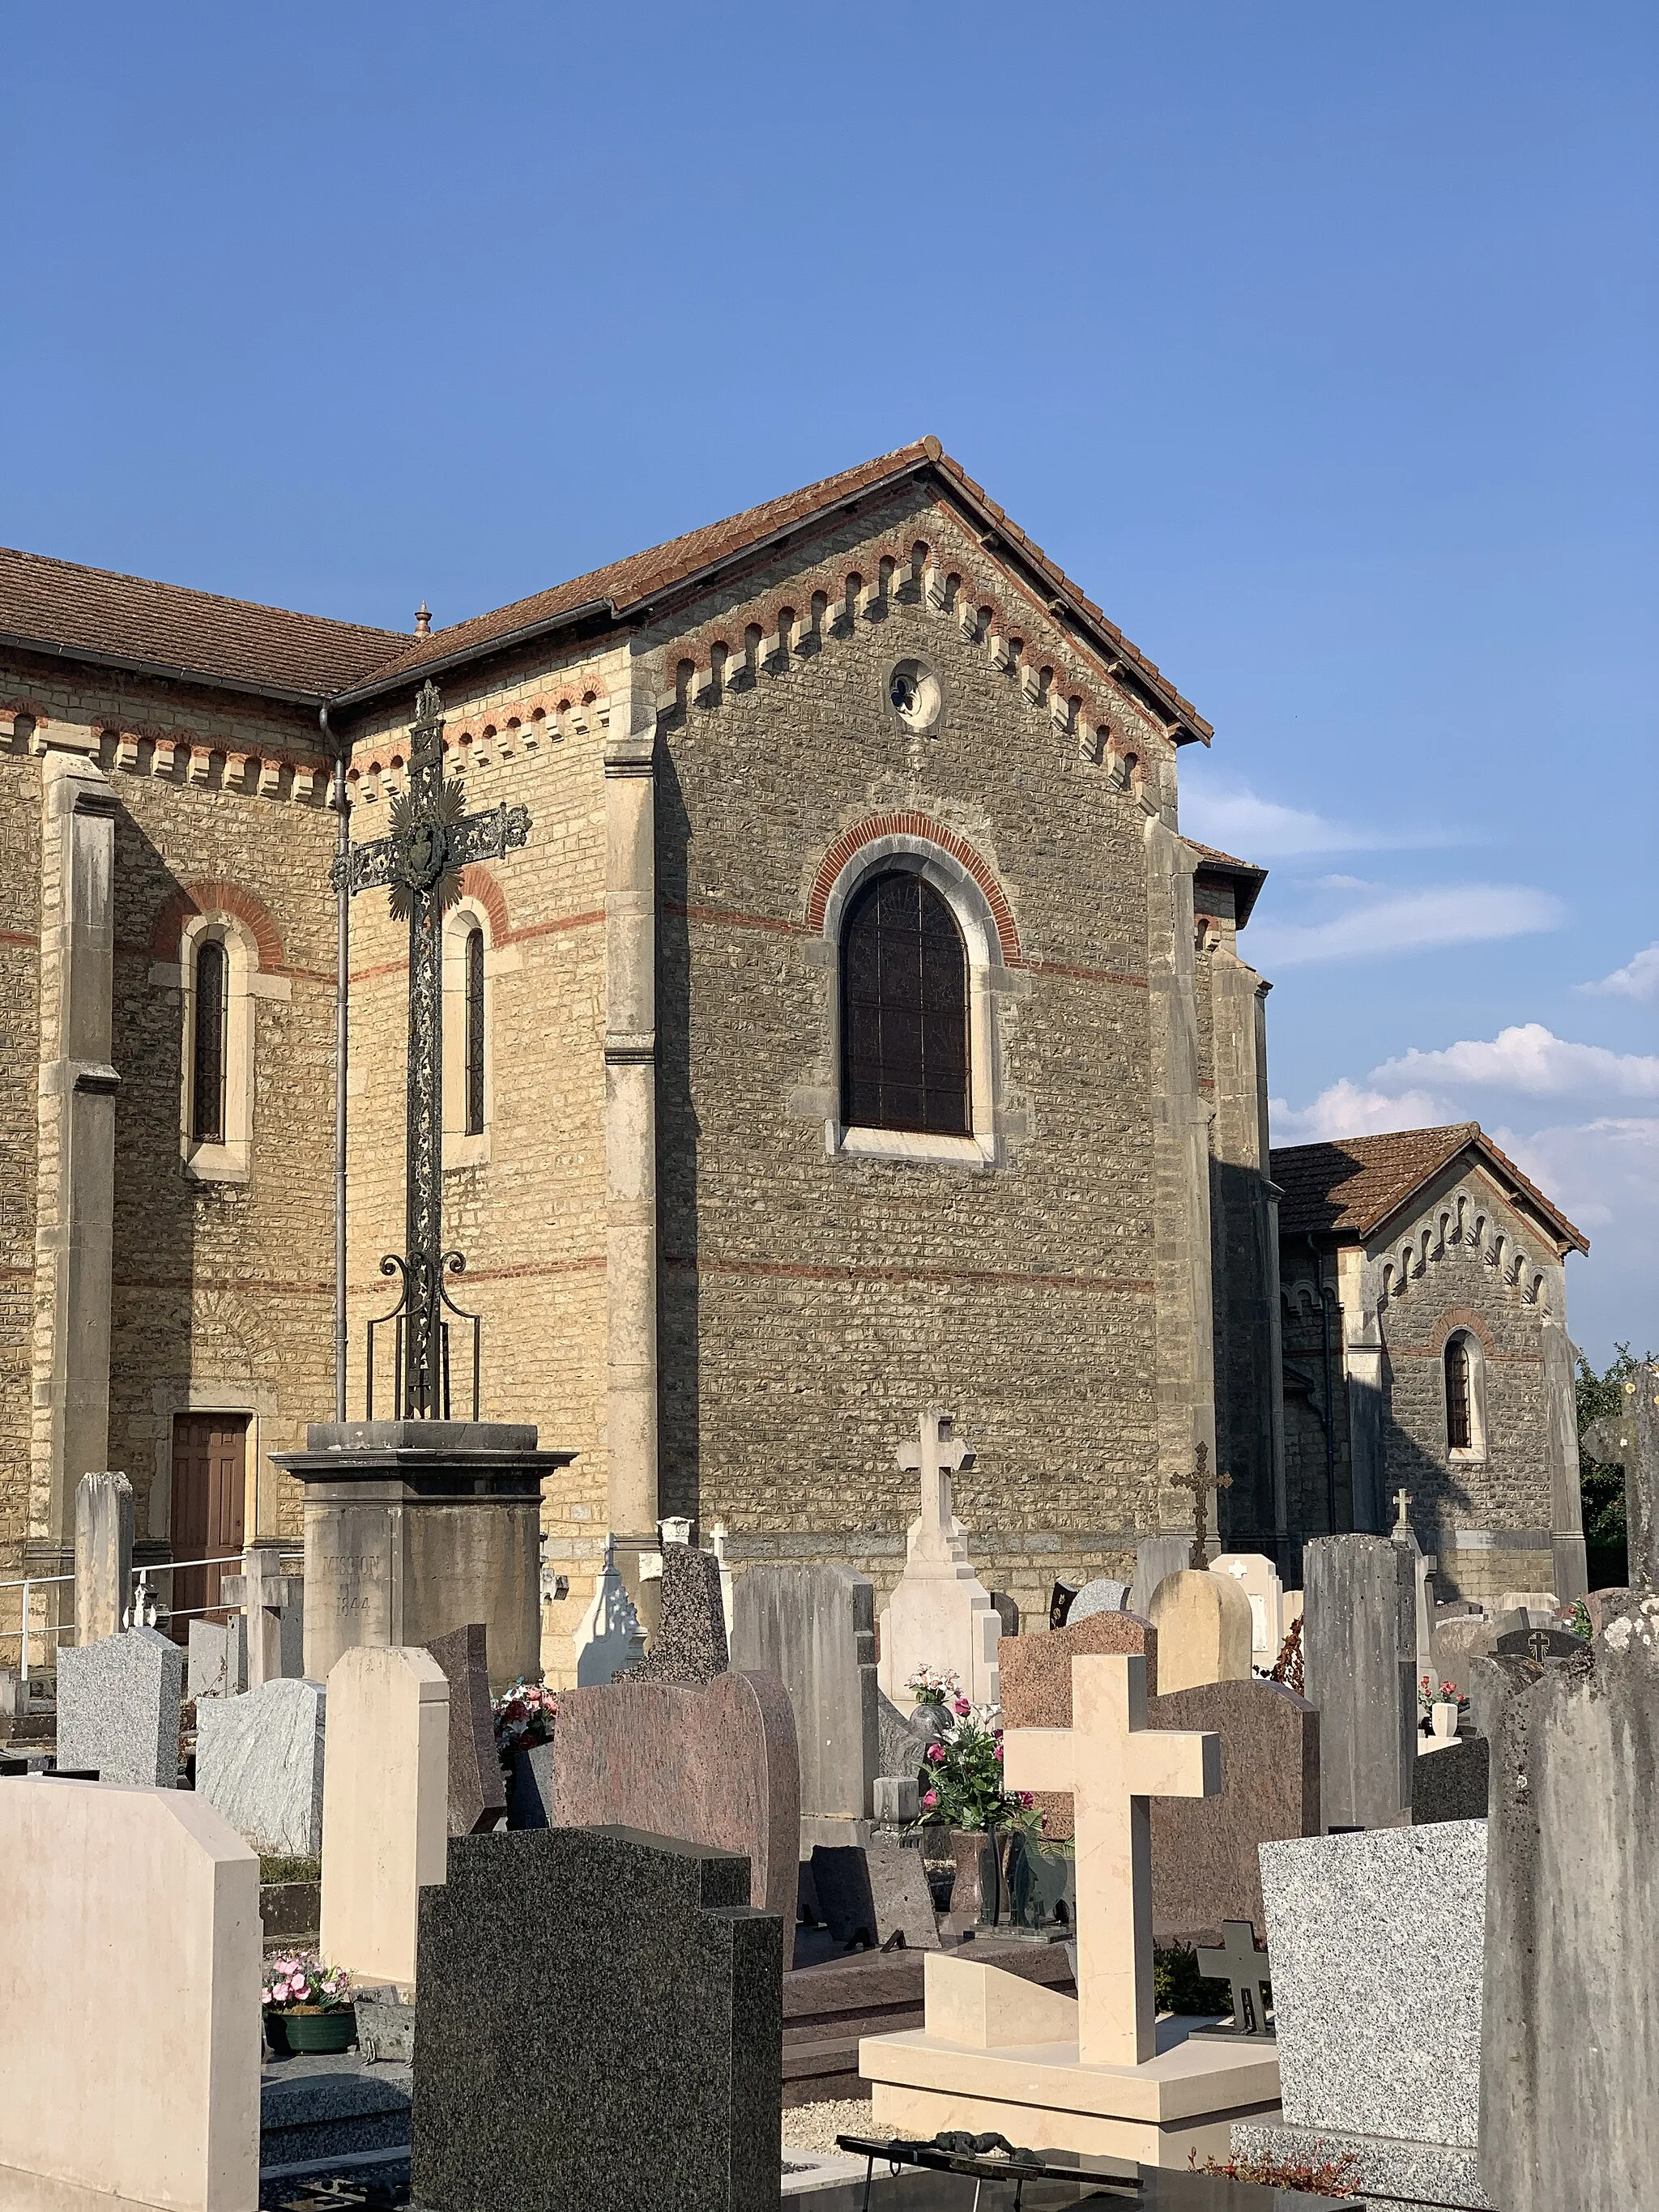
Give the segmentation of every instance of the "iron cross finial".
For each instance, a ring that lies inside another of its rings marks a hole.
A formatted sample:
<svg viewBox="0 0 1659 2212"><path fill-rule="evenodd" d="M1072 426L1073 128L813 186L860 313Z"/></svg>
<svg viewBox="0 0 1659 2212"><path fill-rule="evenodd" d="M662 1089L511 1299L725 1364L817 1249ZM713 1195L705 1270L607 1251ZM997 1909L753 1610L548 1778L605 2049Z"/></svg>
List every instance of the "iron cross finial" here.
<svg viewBox="0 0 1659 2212"><path fill-rule="evenodd" d="M1231 1487L1232 1479L1230 1474L1218 1473L1212 1479L1208 1472L1208 1445L1201 1442L1194 1446L1194 1467L1191 1473L1170 1477L1171 1485L1194 1493L1194 1536L1189 1562L1194 1570L1202 1571L1206 1566L1207 1520L1207 1495L1212 1486L1218 1492Z"/></svg>

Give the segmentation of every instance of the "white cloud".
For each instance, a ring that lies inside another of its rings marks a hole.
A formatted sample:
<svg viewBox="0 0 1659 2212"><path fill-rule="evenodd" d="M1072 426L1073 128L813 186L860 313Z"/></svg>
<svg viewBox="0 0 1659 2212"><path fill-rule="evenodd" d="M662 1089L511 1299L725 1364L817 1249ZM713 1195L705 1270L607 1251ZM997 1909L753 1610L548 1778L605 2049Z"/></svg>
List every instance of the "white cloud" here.
<svg viewBox="0 0 1659 2212"><path fill-rule="evenodd" d="M1277 1143L1304 1143L1437 1125L1449 1118L1442 1101L1425 1090L1391 1094L1364 1087L1344 1077L1322 1091L1309 1108L1292 1110L1283 1099L1268 1102L1273 1139Z"/></svg>
<svg viewBox="0 0 1659 2212"><path fill-rule="evenodd" d="M1196 781L1182 793L1182 829L1202 842L1257 861L1342 850L1367 848L1389 841L1358 832L1314 812L1263 799L1243 785L1209 785Z"/></svg>
<svg viewBox="0 0 1659 2212"><path fill-rule="evenodd" d="M1491 1132L1495 1142L1586 1231L1618 1223L1628 1231L1637 1212L1655 1213L1655 1193L1659 1190L1659 1117L1600 1117L1586 1122L1549 1127L1528 1134L1501 1127Z"/></svg>
<svg viewBox="0 0 1659 2212"><path fill-rule="evenodd" d="M1498 940L1559 927L1564 915L1560 901L1550 893L1526 886L1466 884L1431 888L1353 904L1325 922L1289 925L1258 921L1250 935L1251 964L1270 969L1329 960L1371 958L1460 943Z"/></svg>
<svg viewBox="0 0 1659 2212"><path fill-rule="evenodd" d="M1434 1052L1413 1048L1372 1070L1369 1080L1386 1093L1431 1083L1505 1090L1534 1097L1584 1096L1626 1099L1659 1098L1659 1056L1617 1053L1604 1047L1561 1039L1540 1023L1506 1027L1492 1041L1465 1040Z"/></svg>
<svg viewBox="0 0 1659 2212"><path fill-rule="evenodd" d="M1359 891L1380 890L1384 887L1378 883L1347 874L1334 873L1326 875L1315 879L1315 889L1329 891Z"/></svg>
<svg viewBox="0 0 1659 2212"><path fill-rule="evenodd" d="M1581 991L1591 994L1626 997L1644 1003L1659 1002L1659 942L1638 951L1627 964L1597 981L1585 982L1575 987Z"/></svg>

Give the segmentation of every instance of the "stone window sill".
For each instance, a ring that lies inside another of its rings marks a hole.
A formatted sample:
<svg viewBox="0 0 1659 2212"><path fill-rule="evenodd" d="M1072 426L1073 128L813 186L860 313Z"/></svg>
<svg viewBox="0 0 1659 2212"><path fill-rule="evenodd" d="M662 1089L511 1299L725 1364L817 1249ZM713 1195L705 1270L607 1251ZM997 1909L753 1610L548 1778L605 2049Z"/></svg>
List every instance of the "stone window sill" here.
<svg viewBox="0 0 1659 2212"><path fill-rule="evenodd" d="M251 1181L249 1147L245 1143L221 1144L200 1144L190 1146L184 1154L183 1170L187 1179L202 1183L246 1184Z"/></svg>
<svg viewBox="0 0 1659 2212"><path fill-rule="evenodd" d="M1484 1468L1487 1462L1487 1455L1484 1448L1452 1448L1448 1454L1449 1466L1459 1468Z"/></svg>
<svg viewBox="0 0 1659 2212"><path fill-rule="evenodd" d="M860 1127L843 1127L833 1122L827 1125L828 1151L835 1154L927 1164L980 1167L995 1164L994 1144L976 1135L957 1136Z"/></svg>
<svg viewBox="0 0 1659 2212"><path fill-rule="evenodd" d="M467 1134L446 1130L443 1140L443 1165L446 1171L459 1168L488 1164L489 1158L490 1132L487 1127L482 1132Z"/></svg>

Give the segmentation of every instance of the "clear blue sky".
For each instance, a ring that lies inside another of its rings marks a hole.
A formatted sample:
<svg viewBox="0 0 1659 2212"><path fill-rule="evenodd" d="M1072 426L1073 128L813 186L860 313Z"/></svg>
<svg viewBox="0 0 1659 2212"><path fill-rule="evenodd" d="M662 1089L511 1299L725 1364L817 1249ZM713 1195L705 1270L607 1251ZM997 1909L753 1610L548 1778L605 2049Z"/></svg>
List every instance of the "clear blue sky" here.
<svg viewBox="0 0 1659 2212"><path fill-rule="evenodd" d="M1138 5L908 8L123 7L8 9L0 538L35 550L400 628L424 595L445 623L932 431L1170 674L1217 727L1212 754L1185 753L1187 826L1273 869L1246 946L1274 981L1270 1043L1279 1139L1477 1115L1583 1224L1596 1249L1570 1270L1572 1329L1599 1363L1620 1336L1659 1343L1659 956L1654 907L1656 138L1659 17L1650 5Z"/></svg>

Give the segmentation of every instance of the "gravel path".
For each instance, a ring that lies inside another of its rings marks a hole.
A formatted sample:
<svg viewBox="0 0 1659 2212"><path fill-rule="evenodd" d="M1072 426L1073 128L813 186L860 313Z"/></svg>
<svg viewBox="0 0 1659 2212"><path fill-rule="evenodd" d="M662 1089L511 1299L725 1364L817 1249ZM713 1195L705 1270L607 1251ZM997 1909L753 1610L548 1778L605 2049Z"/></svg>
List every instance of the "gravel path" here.
<svg viewBox="0 0 1659 2212"><path fill-rule="evenodd" d="M865 2133L871 2124L872 2100L865 2099L831 2101L786 2109L782 2114L782 2145L786 2151L790 2149L834 2152L837 2133Z"/></svg>

